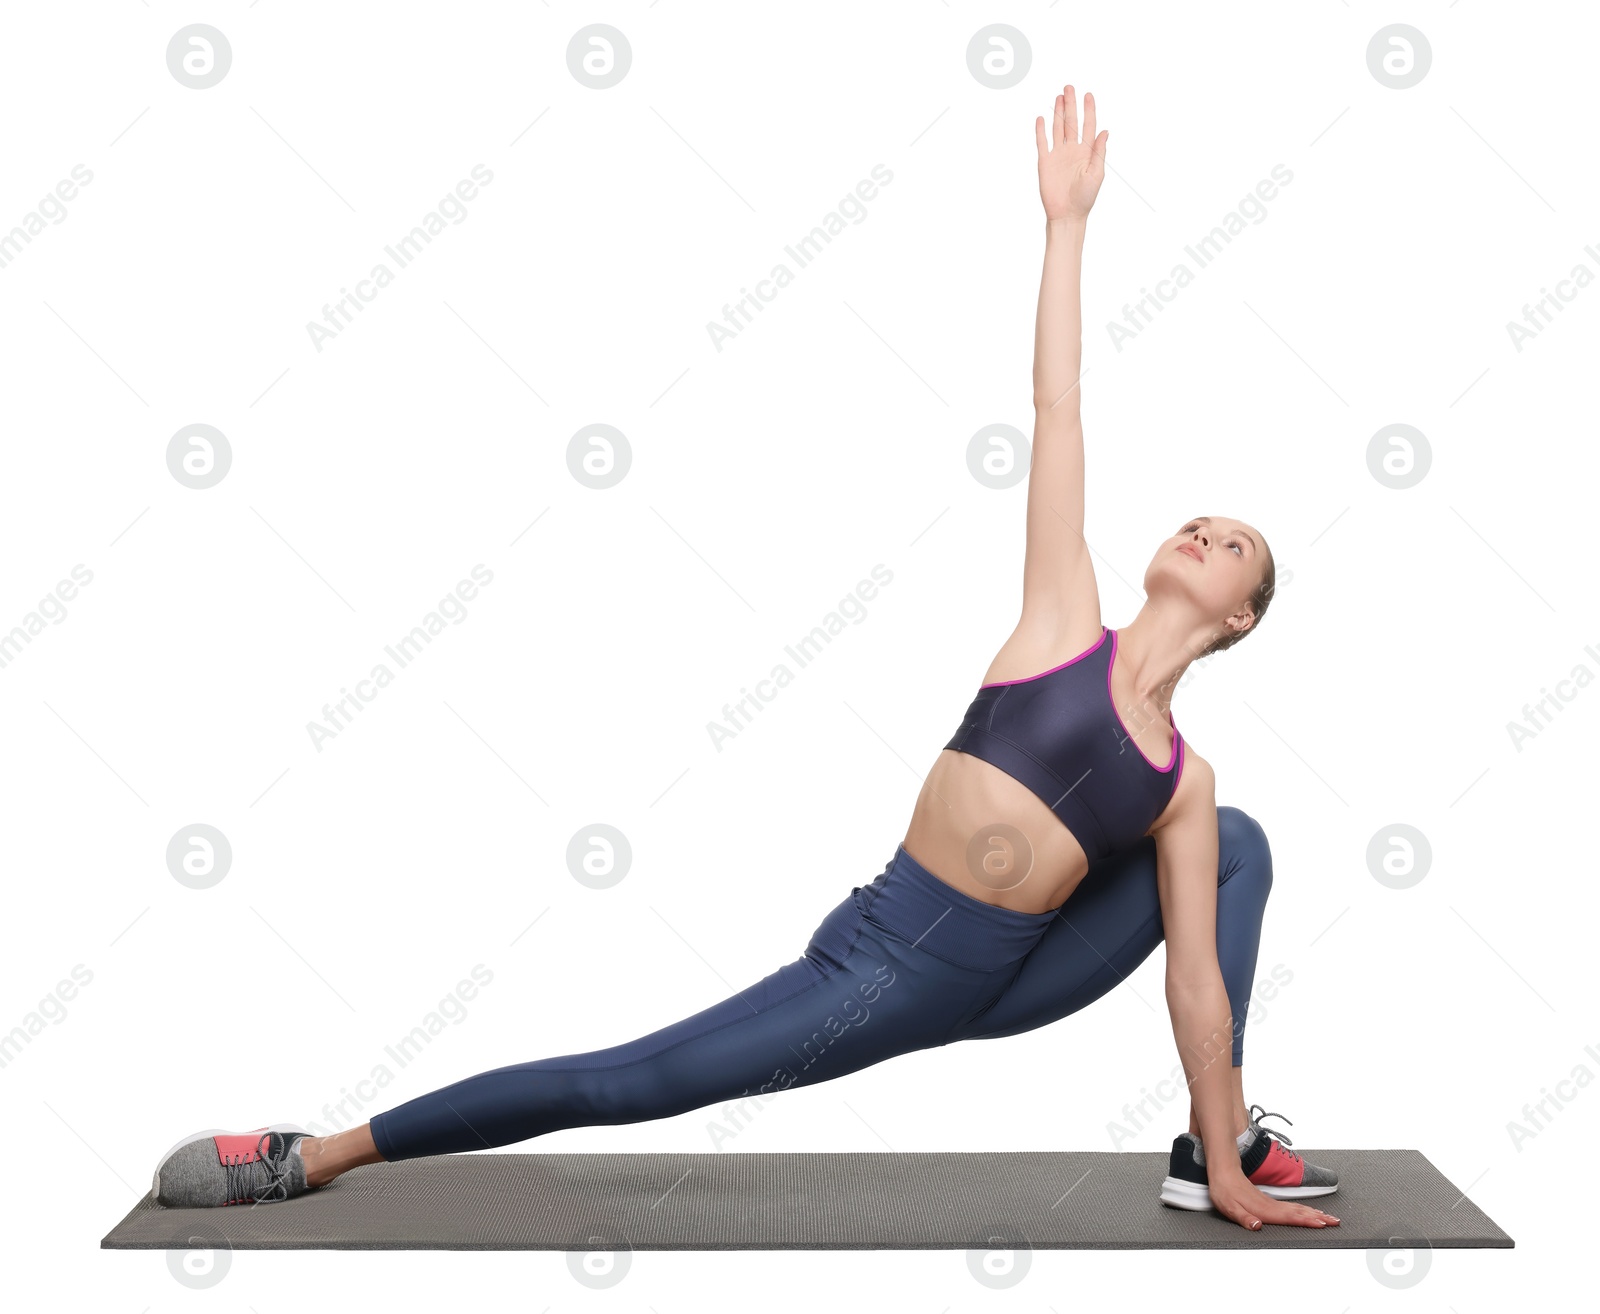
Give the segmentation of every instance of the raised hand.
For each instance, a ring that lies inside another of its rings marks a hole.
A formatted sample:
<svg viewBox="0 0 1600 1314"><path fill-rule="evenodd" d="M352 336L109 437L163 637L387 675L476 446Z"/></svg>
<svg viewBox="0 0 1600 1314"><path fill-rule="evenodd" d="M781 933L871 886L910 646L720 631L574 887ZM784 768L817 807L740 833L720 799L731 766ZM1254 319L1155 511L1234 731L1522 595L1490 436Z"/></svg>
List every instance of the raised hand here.
<svg viewBox="0 0 1600 1314"><path fill-rule="evenodd" d="M1247 1178L1240 1174L1210 1183L1209 1192L1213 1205L1218 1212L1250 1230L1258 1230L1265 1224L1271 1223L1313 1227L1338 1226L1338 1218L1313 1207L1271 1197L1258 1190Z"/></svg>
<svg viewBox="0 0 1600 1314"><path fill-rule="evenodd" d="M1104 179L1107 130L1096 135L1096 109L1092 93L1084 93L1083 139L1080 143L1076 98L1073 86L1067 85L1056 99L1054 110L1054 147L1047 141L1044 117L1035 119L1040 192L1047 219L1086 218Z"/></svg>

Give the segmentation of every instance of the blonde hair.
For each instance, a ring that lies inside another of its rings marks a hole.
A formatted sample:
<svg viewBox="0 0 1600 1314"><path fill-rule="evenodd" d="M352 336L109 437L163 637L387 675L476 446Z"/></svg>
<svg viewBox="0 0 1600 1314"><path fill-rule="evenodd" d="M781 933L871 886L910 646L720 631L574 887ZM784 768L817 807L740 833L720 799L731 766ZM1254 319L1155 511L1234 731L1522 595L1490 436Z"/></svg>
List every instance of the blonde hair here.
<svg viewBox="0 0 1600 1314"><path fill-rule="evenodd" d="M1199 656L1205 657L1233 646L1258 628L1268 608L1275 589L1275 562L1269 546L1266 552L1267 560L1261 579L1246 600L1254 616L1254 621L1248 629L1241 631L1226 631L1203 650Z"/></svg>

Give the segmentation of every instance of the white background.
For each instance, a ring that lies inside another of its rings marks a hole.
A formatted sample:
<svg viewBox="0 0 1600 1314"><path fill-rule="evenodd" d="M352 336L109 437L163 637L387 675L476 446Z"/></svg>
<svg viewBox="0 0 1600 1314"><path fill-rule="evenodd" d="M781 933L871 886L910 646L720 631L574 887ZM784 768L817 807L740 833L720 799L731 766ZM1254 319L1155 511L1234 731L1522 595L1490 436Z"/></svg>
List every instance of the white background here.
<svg viewBox="0 0 1600 1314"><path fill-rule="evenodd" d="M1246 1097L1290 1116L1297 1147L1416 1147L1517 1239L1516 1251L1440 1252L1419 1288L1381 1287L1363 1253L1036 1253L1029 1278L1001 1295L971 1279L963 1253L640 1253L609 1307L669 1309L809 1305L1061 1309L1144 1292L1185 1305L1487 1309L1561 1277L1588 1282L1585 1183L1600 1091L1557 1082L1600 1069L1592 977L1596 863L1578 838L1600 698L1591 681L1520 751L1506 728L1580 665L1595 673L1592 371L1600 290L1585 289L1520 352L1505 327L1580 262L1600 274L1589 82L1600 24L1582 6L1330 2L1304 5L298 5L294 3L10 5L0 55L6 137L0 232L18 223L80 163L94 179L0 271L6 415L0 630L10 630L80 562L94 579L0 671L9 869L0 1030L20 1025L79 963L93 979L1 1069L11 1281L95 1309L322 1309L431 1307L446 1299L597 1308L559 1254L241 1253L209 1292L181 1287L162 1253L97 1251L170 1143L196 1128L318 1121L480 963L493 980L360 1117L487 1067L618 1043L703 1008L799 955L820 917L890 859L925 773L1017 616L1026 483L993 492L967 472L967 440L985 424L1030 425L1031 334L1043 243L1032 126L1065 81L1097 94L1112 168L1090 223L1084 273L1088 516L1106 624L1130 620L1154 546L1197 512L1240 517L1266 533L1286 581L1258 636L1189 674L1174 711L1230 802L1262 821L1276 859L1259 972L1293 972L1246 1033ZM1093 1009L1020 1038L921 1052L772 1101L725 1151L1111 1148L1110 1124L1176 1066L1157 955ZM319 752L306 728L479 562L494 572L467 612ZM865 614L719 752L706 727L881 562L894 573ZM1294 181L1139 337L1116 350L1106 327L1281 163ZM706 327L880 163L894 174L853 224L719 352ZM320 352L306 328L479 163L493 183ZM710 1109L655 1123L558 1133L519 1150L709 1151ZM225 32L233 64L215 87L192 91L167 70L168 40L193 21ZM227 835L233 864L214 888L186 889L166 868L168 840L195 821ZM1368 71L1368 41L1396 21L1426 33L1433 65L1417 86L1394 91ZM184 488L166 468L168 440L195 422L225 433L233 465L211 489ZM596 21L625 33L633 65L610 90L586 88L567 70L568 41ZM628 835L633 867L605 891L571 878L567 842L596 820ZM603 492L570 476L568 439L593 422L627 435L632 470ZM1432 465L1410 489L1387 488L1368 469L1371 436L1397 422L1426 434ZM997 91L967 71L967 42L991 21L1026 34L1029 72ZM1432 866L1403 891L1373 878L1368 843L1397 822L1427 836ZM1124 1147L1163 1153L1188 1116L1180 1097ZM1530 1124L1523 1106L1564 1090L1566 1109Z"/></svg>

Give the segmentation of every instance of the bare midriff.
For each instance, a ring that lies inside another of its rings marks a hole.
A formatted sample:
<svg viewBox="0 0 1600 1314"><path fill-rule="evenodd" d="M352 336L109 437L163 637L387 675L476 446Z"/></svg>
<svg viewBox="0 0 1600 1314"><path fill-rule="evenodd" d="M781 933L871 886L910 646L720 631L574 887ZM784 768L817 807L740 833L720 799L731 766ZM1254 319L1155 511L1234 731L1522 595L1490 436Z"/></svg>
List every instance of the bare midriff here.
<svg viewBox="0 0 1600 1314"><path fill-rule="evenodd" d="M1045 801L1003 770L971 754L942 749L919 794L903 845L909 855L936 877L973 898L989 904L1030 913L1049 911L1063 904L1088 871L1089 861L1082 847Z"/></svg>

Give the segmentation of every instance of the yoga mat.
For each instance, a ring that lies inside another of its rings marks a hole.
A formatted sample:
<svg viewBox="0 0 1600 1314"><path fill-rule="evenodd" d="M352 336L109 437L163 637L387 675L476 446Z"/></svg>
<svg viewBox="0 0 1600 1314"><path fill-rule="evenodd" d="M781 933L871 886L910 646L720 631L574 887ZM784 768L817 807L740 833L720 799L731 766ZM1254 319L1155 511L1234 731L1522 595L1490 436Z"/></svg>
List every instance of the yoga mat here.
<svg viewBox="0 0 1600 1314"><path fill-rule="evenodd" d="M355 1168L324 1187L288 1201L210 1209L165 1209L146 1194L101 1242L108 1249L286 1249L599 1250L1022 1249L1511 1248L1515 1242L1415 1149L1311 1151L1309 1158L1339 1173L1340 1190L1309 1202L1341 1218L1341 1226L1316 1229L1272 1225L1253 1233L1215 1213L1175 1210L1157 1199L1167 1166L1166 1154L1065 1151L896 1153L548 1154L490 1152L429 1157Z"/></svg>

